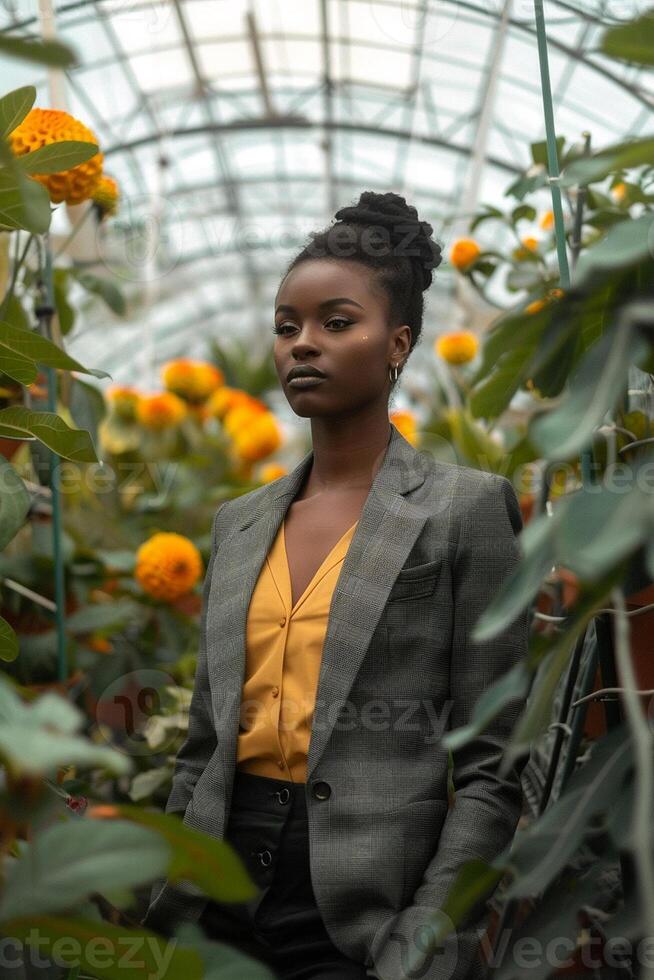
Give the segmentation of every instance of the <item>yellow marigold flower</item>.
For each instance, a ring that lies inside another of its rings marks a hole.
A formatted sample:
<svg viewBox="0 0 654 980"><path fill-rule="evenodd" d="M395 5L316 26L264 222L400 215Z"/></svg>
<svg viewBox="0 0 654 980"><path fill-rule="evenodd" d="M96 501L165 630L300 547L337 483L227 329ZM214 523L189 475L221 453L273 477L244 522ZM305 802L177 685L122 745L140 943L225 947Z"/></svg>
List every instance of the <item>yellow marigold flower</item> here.
<svg viewBox="0 0 654 980"><path fill-rule="evenodd" d="M58 110L33 108L15 130L9 134L11 149L16 156L21 156L52 143L70 140L98 143L97 137L90 129L66 112ZM77 204L91 197L98 185L102 176L103 154L98 151L92 158L67 170L52 174L30 175L45 186L53 203Z"/></svg>
<svg viewBox="0 0 654 980"><path fill-rule="evenodd" d="M136 417L136 413L137 405L141 396L137 389L130 386L124 386L114 385L109 387L106 393L107 400L111 403L116 414L122 419L129 421L134 421Z"/></svg>
<svg viewBox="0 0 654 980"><path fill-rule="evenodd" d="M251 415L250 423L239 428L233 438L233 448L237 455L246 462L255 462L270 455L280 447L282 440L280 428L273 413L267 411Z"/></svg>
<svg viewBox="0 0 654 980"><path fill-rule="evenodd" d="M262 466L259 472L259 480L263 483L268 483L280 478L287 474L288 471L286 467L278 463L271 462Z"/></svg>
<svg viewBox="0 0 654 980"><path fill-rule="evenodd" d="M474 359L479 349L479 341L475 334L470 331L461 331L459 332L451 332L443 334L437 338L434 344L434 348L437 354L450 364L456 365L466 363Z"/></svg>
<svg viewBox="0 0 654 980"><path fill-rule="evenodd" d="M158 532L140 546L136 555L135 577L146 593L161 601L171 602L190 592L202 574L203 564L200 552L193 542L184 536L173 532Z"/></svg>
<svg viewBox="0 0 654 980"><path fill-rule="evenodd" d="M547 231L551 230L554 225L554 216L552 210L546 210L541 216L539 222L539 226L542 230Z"/></svg>
<svg viewBox="0 0 654 980"><path fill-rule="evenodd" d="M173 428L186 416L187 412L185 402L172 392L164 392L141 396L137 404L137 420L148 429L159 430Z"/></svg>
<svg viewBox="0 0 654 980"><path fill-rule="evenodd" d="M400 410L390 413L390 420L400 432L413 446L417 446L418 440L417 424L415 415L411 412L407 410L399 411Z"/></svg>
<svg viewBox="0 0 654 980"><path fill-rule="evenodd" d="M104 218L114 214L118 208L118 202L120 195L117 181L113 178L107 175L103 175L90 198L97 207L101 217Z"/></svg>
<svg viewBox="0 0 654 980"><path fill-rule="evenodd" d="M621 203L624 199L627 193L627 189L624 182L618 182L610 189L610 193L616 203Z"/></svg>
<svg viewBox="0 0 654 980"><path fill-rule="evenodd" d="M452 265L460 271L467 269L477 258L481 254L481 249L478 243L473 239L462 238L454 242L451 248L449 258Z"/></svg>
<svg viewBox="0 0 654 980"><path fill-rule="evenodd" d="M219 368L207 362L197 361L185 358L180 358L168 362L161 368L161 375L164 386L170 391L185 399L194 402L204 401L217 389L224 383L224 374Z"/></svg>

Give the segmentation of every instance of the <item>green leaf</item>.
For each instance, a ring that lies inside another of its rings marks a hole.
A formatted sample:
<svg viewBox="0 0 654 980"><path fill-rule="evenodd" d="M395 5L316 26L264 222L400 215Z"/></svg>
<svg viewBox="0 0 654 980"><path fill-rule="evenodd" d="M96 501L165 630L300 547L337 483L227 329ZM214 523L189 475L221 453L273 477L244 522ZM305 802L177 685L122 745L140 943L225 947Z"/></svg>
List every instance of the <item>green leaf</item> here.
<svg viewBox="0 0 654 980"><path fill-rule="evenodd" d="M467 408L449 409L446 413L447 420L450 426L456 450L468 464L480 469L488 468L492 471L497 471L503 456L503 450L472 417Z"/></svg>
<svg viewBox="0 0 654 980"><path fill-rule="evenodd" d="M58 67L68 67L77 63L78 59L73 49L58 41L35 41L0 33L0 50L1 54L44 65Z"/></svg>
<svg viewBox="0 0 654 980"><path fill-rule="evenodd" d="M17 171L2 169L0 173L0 226L10 230L23 229L40 235L49 229L51 218L50 199L46 188L36 181Z"/></svg>
<svg viewBox="0 0 654 980"><path fill-rule="evenodd" d="M580 846L592 820L609 809L612 801L618 797L634 764L633 753L626 725L622 723L593 744L590 760L572 774L564 794L546 810L544 814L515 839L511 855L511 864L515 874L513 882L508 886L504 896L506 900L538 894L547 887L568 863Z"/></svg>
<svg viewBox="0 0 654 980"><path fill-rule="evenodd" d="M5 549L17 532L23 525L31 503L31 498L22 480L12 465L5 457L0 455L0 478L2 489L0 496L0 551Z"/></svg>
<svg viewBox="0 0 654 980"><path fill-rule="evenodd" d="M455 751L482 733L507 703L518 697L522 698L529 693L531 674L525 662L520 661L487 689L483 693L476 703L468 724L452 731L444 733L440 743L443 748Z"/></svg>
<svg viewBox="0 0 654 980"><path fill-rule="evenodd" d="M7 375L21 384L26 385L32 384L36 379L38 375L37 367L33 361L7 347L0 342L0 370Z"/></svg>
<svg viewBox="0 0 654 980"><path fill-rule="evenodd" d="M25 174L52 174L68 170L88 160L98 152L97 144L86 141L65 140L49 144L27 153L16 157L16 164Z"/></svg>
<svg viewBox="0 0 654 980"><path fill-rule="evenodd" d="M36 88L32 84L13 90L0 98L0 138L6 139L13 130L20 124L30 111L36 98Z"/></svg>
<svg viewBox="0 0 654 980"><path fill-rule="evenodd" d="M101 980L142 980L146 978L163 978L169 980L210 980L198 952L161 937L146 928L138 930L80 917L28 916L11 920L5 927L6 933L27 946L37 942L36 954L40 957L53 960L56 953L57 961L69 965L72 969L71 976L76 976L79 966L83 972L78 975L88 975ZM234 980L238 976L246 980L245 974L234 974ZM33 953L24 958L32 963Z"/></svg>
<svg viewBox="0 0 654 980"><path fill-rule="evenodd" d="M107 603L86 606L69 615L66 620L66 630L73 634L82 634L99 630L118 629L130 623L134 626L147 614L147 610L131 599L126 597Z"/></svg>
<svg viewBox="0 0 654 980"><path fill-rule="evenodd" d="M86 290L100 297L113 312L120 316L126 316L126 301L124 296L112 280L103 278L91 273L78 271L71 268L70 272Z"/></svg>
<svg viewBox="0 0 654 980"><path fill-rule="evenodd" d="M589 444L594 430L601 424L607 412L613 408L624 390L630 365L639 363L648 353L649 347L645 339L637 334L633 323L626 323L606 332L587 353L569 380L567 396L557 408L534 419L529 429L529 435L532 442L548 459L565 460L580 452Z"/></svg>
<svg viewBox="0 0 654 980"><path fill-rule="evenodd" d="M15 352L37 363L64 370L73 370L98 377L110 377L109 373L95 369L88 369L51 341L34 330L24 330L5 322L0 322L0 344L4 348Z"/></svg>
<svg viewBox="0 0 654 980"><path fill-rule="evenodd" d="M170 860L170 847L166 840L151 830L128 821L70 820L53 826L35 836L30 844L10 867L0 903L0 921L28 915L40 915L60 912L78 904L98 889L131 888L146 884L165 872Z"/></svg>
<svg viewBox="0 0 654 980"><path fill-rule="evenodd" d="M510 351L498 362L497 369L489 375L471 392L469 400L470 411L475 418L483 418L492 420L500 416L510 403L513 397L526 378L525 368L530 355L530 350L524 346Z"/></svg>
<svg viewBox="0 0 654 980"><path fill-rule="evenodd" d="M239 855L226 841L188 826L176 815L146 810L131 804L111 805L120 819L133 821L142 826L154 829L166 839L172 849L170 863L166 873L170 881L191 881L204 893L217 901L246 901L256 895L257 888L251 879Z"/></svg>
<svg viewBox="0 0 654 980"><path fill-rule="evenodd" d="M511 223L514 227L519 220L526 220L533 221L536 216L536 208L531 205L525 204L515 207L511 214Z"/></svg>
<svg viewBox="0 0 654 980"><path fill-rule="evenodd" d="M504 221L505 217L504 213L499 208L486 205L481 213L477 214L473 220L469 224L469 231L472 232L484 222L491 219Z"/></svg>
<svg viewBox="0 0 654 980"><path fill-rule="evenodd" d="M31 704L24 704L7 681L0 676L0 758L15 772L37 775L53 774L60 765L72 765L107 768L117 775L129 774L133 767L129 757L112 749L98 745L74 733L84 725L84 715L78 708L52 692L44 694Z"/></svg>
<svg viewBox="0 0 654 980"><path fill-rule="evenodd" d="M632 139L604 149L590 156L575 161L565 168L559 184L564 187L590 183L603 180L610 174L619 171L654 164L654 137L649 136L639 139ZM614 201L594 191L591 207L604 206L614 207Z"/></svg>
<svg viewBox="0 0 654 980"><path fill-rule="evenodd" d="M51 412L32 411L23 406L12 406L0 410L0 436L28 438L32 436L38 439L46 446L64 458L79 462L99 462L98 458L88 432L70 428L59 415Z"/></svg>
<svg viewBox="0 0 654 980"><path fill-rule="evenodd" d="M570 569L585 583L602 583L602 576L612 576L623 560L649 541L654 523L654 505L651 494L644 491L639 484L648 485L647 468L652 466L654 457L645 451L631 466L632 486L615 492L613 484L584 486L559 502L551 515L541 514L531 519L521 533L522 560L504 582L474 627L473 638L475 642L488 640L502 631L537 594L544 578L556 564Z"/></svg>
<svg viewBox="0 0 654 980"><path fill-rule="evenodd" d="M533 162L547 167L548 163L547 152L547 141L538 141L531 144L531 150ZM556 138L557 158L560 161L565 143L565 137L560 137Z"/></svg>
<svg viewBox="0 0 654 980"><path fill-rule="evenodd" d="M68 274L69 270L65 268L58 268L54 270L53 279L53 287L54 301L57 314L62 335L65 336L72 330L75 320L75 310L68 300Z"/></svg>
<svg viewBox="0 0 654 980"><path fill-rule="evenodd" d="M18 655L19 651L18 639L14 631L4 618L0 617L0 660L7 662L15 660Z"/></svg>
<svg viewBox="0 0 654 980"><path fill-rule="evenodd" d="M610 57L646 65L654 65L654 11L650 10L631 22L608 29L600 40L600 50Z"/></svg>

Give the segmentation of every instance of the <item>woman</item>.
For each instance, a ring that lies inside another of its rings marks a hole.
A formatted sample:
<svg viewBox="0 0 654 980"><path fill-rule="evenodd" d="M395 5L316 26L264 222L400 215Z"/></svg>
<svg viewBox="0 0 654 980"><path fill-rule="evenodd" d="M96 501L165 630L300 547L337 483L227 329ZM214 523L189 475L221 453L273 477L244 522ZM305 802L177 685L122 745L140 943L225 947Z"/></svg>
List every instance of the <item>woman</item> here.
<svg viewBox="0 0 654 980"><path fill-rule="evenodd" d="M429 226L401 196L365 192L356 205L337 211L335 225L311 236L282 279L275 302L274 360L283 390L297 416L310 418L313 448L288 476L221 505L214 518L212 551L204 588L200 651L187 740L179 751L167 811L182 814L185 823L232 843L260 888L256 898L244 904L217 904L178 884L155 888L145 923L166 932L180 919L197 920L208 936L225 941L269 963L274 974L284 980L428 977L451 980L480 976L478 916L435 951L425 952L425 925L439 910L460 865L473 857L490 861L510 842L521 812L520 766L498 776L502 751L522 704L503 708L483 733L454 754L455 805L448 807L448 754L438 743L444 728L465 725L480 694L527 652L527 612L490 643L472 643L475 621L521 556L517 536L522 524L515 492L506 478L436 460L415 450L388 421L389 396L421 332L424 293L442 256Z"/></svg>

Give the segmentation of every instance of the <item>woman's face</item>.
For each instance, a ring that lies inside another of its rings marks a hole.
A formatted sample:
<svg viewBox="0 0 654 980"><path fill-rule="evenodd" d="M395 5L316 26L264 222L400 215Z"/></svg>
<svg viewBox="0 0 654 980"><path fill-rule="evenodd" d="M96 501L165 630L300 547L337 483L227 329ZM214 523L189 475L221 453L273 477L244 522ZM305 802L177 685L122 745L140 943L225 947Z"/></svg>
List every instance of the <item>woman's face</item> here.
<svg viewBox="0 0 654 980"><path fill-rule="evenodd" d="M371 270L355 261L314 259L301 262L283 281L276 297L274 354L275 366L285 394L295 413L301 417L347 415L378 399L387 409L390 388L389 365L403 362L409 350L411 334L408 324L390 329L387 322L388 300L383 291L373 285ZM310 366L323 374L322 380L292 383L287 377L291 369Z"/></svg>

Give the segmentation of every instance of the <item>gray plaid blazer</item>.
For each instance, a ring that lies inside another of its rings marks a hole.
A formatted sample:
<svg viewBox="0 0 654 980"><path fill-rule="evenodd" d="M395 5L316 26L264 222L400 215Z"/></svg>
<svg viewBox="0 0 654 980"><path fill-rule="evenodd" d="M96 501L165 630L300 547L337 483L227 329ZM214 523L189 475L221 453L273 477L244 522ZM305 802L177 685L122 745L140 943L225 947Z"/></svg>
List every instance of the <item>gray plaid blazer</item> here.
<svg viewBox="0 0 654 980"><path fill-rule="evenodd" d="M500 779L498 770L505 743L524 704L517 698L494 718L483 733L453 754L454 805L448 805L448 754L438 743L444 729L465 726L480 695L528 652L528 609L492 641L472 643L471 631L481 613L520 559L521 514L513 485L505 477L434 459L428 452L418 452L392 424L389 444L366 500L333 592L323 652L308 758L306 793L309 821L311 873L317 903L333 943L349 957L367 964L369 975L387 980L419 977L452 980L485 975L475 953L488 914L486 907L435 950L424 952L419 968L410 965L426 946L425 923L442 904L459 866L472 857L490 861L511 842L522 810L521 763ZM166 813L178 813L186 825L222 838L230 811L245 660L245 634L248 605L264 559L313 459L311 450L288 475L220 505L214 517L211 555L204 583L199 654L186 741L179 750ZM144 924L171 936L176 921L197 920L207 900L192 885L160 879L154 884ZM329 785L328 794L312 792L317 782Z"/></svg>

